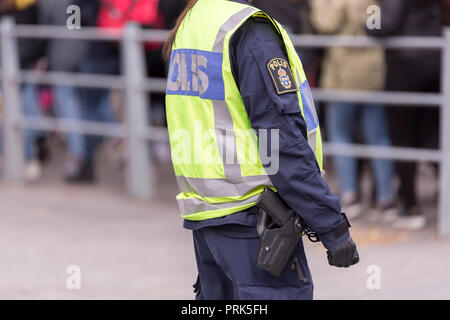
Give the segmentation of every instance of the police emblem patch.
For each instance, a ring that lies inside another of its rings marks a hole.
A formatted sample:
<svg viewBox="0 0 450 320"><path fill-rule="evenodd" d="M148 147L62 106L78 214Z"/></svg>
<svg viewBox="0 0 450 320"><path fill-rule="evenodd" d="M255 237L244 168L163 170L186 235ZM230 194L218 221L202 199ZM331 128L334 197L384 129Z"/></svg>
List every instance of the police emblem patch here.
<svg viewBox="0 0 450 320"><path fill-rule="evenodd" d="M281 58L275 58L268 61L267 67L273 81L275 89L279 95L287 93L295 92L299 91L296 85L288 62Z"/></svg>

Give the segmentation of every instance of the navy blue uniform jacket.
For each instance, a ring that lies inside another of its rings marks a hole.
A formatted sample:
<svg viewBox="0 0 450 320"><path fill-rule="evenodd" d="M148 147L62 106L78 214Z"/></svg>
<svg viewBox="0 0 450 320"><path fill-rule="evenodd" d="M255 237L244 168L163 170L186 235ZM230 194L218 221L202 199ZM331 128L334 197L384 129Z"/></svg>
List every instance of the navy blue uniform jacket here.
<svg viewBox="0 0 450 320"><path fill-rule="evenodd" d="M252 18L241 27L231 40L230 49L231 59L234 75L244 102L253 129L279 129L279 169L277 173L269 176L278 193L289 206L302 217L308 226L318 233L325 247L329 249L336 248L350 237L348 232L336 239L333 234L334 229L339 225L344 222L338 198L332 194L322 177L315 157L307 141L307 131L305 122L300 112L297 92L278 95L266 64L275 57L288 61L282 39L271 22L260 18ZM256 226L258 215L256 210L249 209L245 211L233 214L225 217L196 222L185 220L184 227L193 230L210 226L231 225L238 225L252 227ZM245 1L237 0L235 1L249 4Z"/></svg>

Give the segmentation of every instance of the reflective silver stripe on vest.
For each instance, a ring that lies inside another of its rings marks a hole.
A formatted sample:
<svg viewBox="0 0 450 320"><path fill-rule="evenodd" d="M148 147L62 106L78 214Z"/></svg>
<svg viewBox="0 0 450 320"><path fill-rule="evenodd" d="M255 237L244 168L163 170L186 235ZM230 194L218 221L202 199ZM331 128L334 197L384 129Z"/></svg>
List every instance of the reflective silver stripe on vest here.
<svg viewBox="0 0 450 320"><path fill-rule="evenodd" d="M251 7L247 7L238 12L229 18L220 28L213 47L213 52L217 52L222 53L223 51L225 38L228 33L241 23L244 18L257 11L257 9Z"/></svg>
<svg viewBox="0 0 450 320"><path fill-rule="evenodd" d="M214 115L216 138L218 149L222 160L225 178L233 178L241 176L241 169L237 157L236 138L233 129L233 121L227 105L225 101L221 101L213 100Z"/></svg>
<svg viewBox="0 0 450 320"><path fill-rule="evenodd" d="M185 199L177 200L178 202L179 209L182 215L186 215L193 214L201 212L232 208L241 206L252 203L257 201L261 194L256 195L244 200L224 203L220 203L214 204L208 203L199 199L192 198L190 199Z"/></svg>
<svg viewBox="0 0 450 320"><path fill-rule="evenodd" d="M176 178L180 192L185 193L195 193L202 197L224 197L241 196L248 193L258 186L274 186L267 175L261 175L259 176L253 176L241 177L226 179L215 179L193 178L178 176Z"/></svg>
<svg viewBox="0 0 450 320"><path fill-rule="evenodd" d="M315 154L316 154L317 138L317 129L312 132L309 133L308 141L309 145L314 153Z"/></svg>
<svg viewBox="0 0 450 320"><path fill-rule="evenodd" d="M233 129L233 121L227 105L225 101L221 101L213 100L214 116L216 135L216 139L224 168L224 173L226 178L235 178L241 176L241 170L240 165L238 162L236 146L235 142L236 140ZM215 40L212 51L215 52L223 53L225 39L227 34L242 22L244 18L257 11L255 8L247 7L238 12L229 18L221 27Z"/></svg>

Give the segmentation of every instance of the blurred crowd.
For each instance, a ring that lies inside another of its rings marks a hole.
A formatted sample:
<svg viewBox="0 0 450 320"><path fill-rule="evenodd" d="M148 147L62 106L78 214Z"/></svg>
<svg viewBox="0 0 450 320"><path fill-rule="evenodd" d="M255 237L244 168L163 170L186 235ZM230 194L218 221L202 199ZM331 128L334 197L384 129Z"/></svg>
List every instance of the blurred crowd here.
<svg viewBox="0 0 450 320"><path fill-rule="evenodd" d="M368 36L380 38L394 36L440 36L444 25L450 24L450 0L256 0L252 3L280 21L293 34L314 34ZM379 48L352 48L334 47L327 49L298 49L311 86L327 89L343 89L373 91L440 92L441 59L439 50L386 50ZM317 106L327 141L338 143L363 143L373 145L437 149L439 145L439 113L437 108L398 106L386 106L379 104L334 102ZM122 28L130 21L140 24L142 28L170 29L185 5L185 0L0 0L0 16L12 15L19 24L66 25L68 5L76 4L81 8L81 25L102 28ZM113 42L86 42L64 39L40 40L20 39L19 44L21 69L45 70L112 75L121 74L120 44ZM374 192L372 205L377 211L376 219L392 223L400 228L419 229L425 226L426 220L416 195L416 179L417 163L374 159L369 162L373 178ZM109 122L120 121L120 115L114 108L114 99L111 90L73 87L60 85L51 87L25 83L22 89L23 113L34 116L48 115L73 120L79 119ZM95 179L95 154L102 141L101 137L70 133L64 137L67 155L64 172L65 181L79 183L92 183ZM361 200L361 161L350 157L333 157L330 162L338 178L343 210L351 219L360 215L368 208ZM27 166L26 173L29 179L38 179L41 167L48 157L48 133L35 130L25 130L25 138ZM147 43L142 46L146 56L148 76L162 78L166 76L167 65L161 56L161 43ZM164 95L151 94L152 124L164 126ZM381 29L368 29L367 22L369 15L366 8L377 4L381 9ZM398 187L392 182L398 177Z"/></svg>
<svg viewBox="0 0 450 320"><path fill-rule="evenodd" d="M164 29L171 26L184 6L183 1L157 0L134 1L128 0L1 0L0 5L0 16L13 16L18 24L33 24L66 26L68 17L67 8L73 4L81 8L81 27L90 27L122 29L126 23L132 21L139 24L144 28ZM57 72L73 72L86 74L117 75L121 73L121 56L119 44L115 42L85 41L62 39L39 40L19 39L20 65L22 69L31 69L37 72L45 70ZM51 87L25 83L22 90L22 101L24 114L31 116L51 115L62 119L112 122L120 120L120 114L114 111L111 90L104 89L78 88L60 85ZM95 154L103 139L97 136L84 135L77 133L69 133L64 138L67 154L64 171L64 176L67 182L88 183L95 181L94 162ZM48 133L36 130L25 130L26 168L25 175L30 180L39 179L42 164L48 159ZM165 63L161 56L161 43L146 43L143 48L147 62L148 76L161 78L165 77ZM163 95L152 95L152 107L159 116L155 121L162 121L164 99Z"/></svg>

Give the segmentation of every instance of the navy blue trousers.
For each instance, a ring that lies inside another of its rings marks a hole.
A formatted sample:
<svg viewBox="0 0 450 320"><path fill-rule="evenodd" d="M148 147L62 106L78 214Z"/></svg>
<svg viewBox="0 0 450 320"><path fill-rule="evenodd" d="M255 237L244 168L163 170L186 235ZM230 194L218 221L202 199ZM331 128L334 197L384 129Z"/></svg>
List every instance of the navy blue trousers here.
<svg viewBox="0 0 450 320"><path fill-rule="evenodd" d="M225 225L214 227L207 227L193 231L194 244L199 276L196 285L196 300L311 300L313 296L313 285L302 242L300 241L280 277L276 277L256 266L256 259L259 242L255 227L248 227L236 225ZM293 262L296 257L304 276L307 280L300 281L298 273L293 266Z"/></svg>

